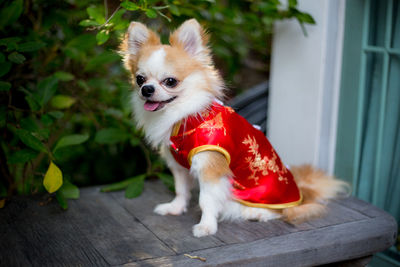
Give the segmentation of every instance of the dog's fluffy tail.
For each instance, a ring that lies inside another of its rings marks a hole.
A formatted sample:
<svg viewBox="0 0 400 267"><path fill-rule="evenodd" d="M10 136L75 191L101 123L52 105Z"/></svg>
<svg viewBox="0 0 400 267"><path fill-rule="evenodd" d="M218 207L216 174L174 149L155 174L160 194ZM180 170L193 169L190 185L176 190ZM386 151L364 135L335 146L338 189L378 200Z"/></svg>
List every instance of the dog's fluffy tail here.
<svg viewBox="0 0 400 267"><path fill-rule="evenodd" d="M300 223L310 219L322 216L326 210L326 201L337 197L341 195L349 195L351 190L349 185L346 182L335 179L335 177L327 175L323 171L316 169L309 165L302 165L302 166L291 167L291 171L298 186L303 196L302 204L301 205L289 208L283 210L283 215L284 219L291 223Z"/></svg>

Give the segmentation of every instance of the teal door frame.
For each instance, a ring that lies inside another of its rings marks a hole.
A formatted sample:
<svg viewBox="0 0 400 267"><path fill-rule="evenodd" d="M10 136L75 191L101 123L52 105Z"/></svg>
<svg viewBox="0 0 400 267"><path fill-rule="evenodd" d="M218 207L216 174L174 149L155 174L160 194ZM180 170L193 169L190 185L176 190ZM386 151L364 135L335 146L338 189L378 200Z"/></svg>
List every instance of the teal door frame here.
<svg viewBox="0 0 400 267"><path fill-rule="evenodd" d="M370 0L352 0L346 2L345 26L343 52L341 83L337 135L335 167L335 174L353 185L353 193L356 197L360 195L361 164L366 127L369 122L365 120L365 114L369 108L367 100L370 93L372 78L371 63L371 58L375 58L372 62L379 62L379 75L378 94L374 95L378 99L377 112L376 137L373 141L375 148L374 153L370 158L374 157L373 179L370 185L371 193L367 200L382 208L386 199L386 193L380 183L389 184L389 178L381 177L382 169L380 157L382 156L384 137L384 127L388 97L390 66L391 60L400 58L400 45L393 43L394 30L393 21L395 12L393 8L399 5L398 0L380 0L381 2ZM386 254L378 255L379 264L376 259L374 266L400 266L400 261L388 256L399 257L398 251L394 248ZM373 41L370 37L375 34ZM380 6L379 14L377 10ZM398 86L400 91L400 83Z"/></svg>

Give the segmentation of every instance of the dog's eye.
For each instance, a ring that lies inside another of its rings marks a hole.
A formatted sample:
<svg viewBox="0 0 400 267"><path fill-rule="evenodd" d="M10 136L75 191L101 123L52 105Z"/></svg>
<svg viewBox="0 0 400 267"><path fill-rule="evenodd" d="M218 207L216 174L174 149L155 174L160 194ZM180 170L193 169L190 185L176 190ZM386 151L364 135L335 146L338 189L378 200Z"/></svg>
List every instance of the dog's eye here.
<svg viewBox="0 0 400 267"><path fill-rule="evenodd" d="M145 77L141 75L137 75L136 78L136 83L137 83L140 88L146 80L146 79Z"/></svg>
<svg viewBox="0 0 400 267"><path fill-rule="evenodd" d="M167 78L163 81L163 85L164 84L168 87L172 88L176 86L178 83L178 81L174 78L173 78L169 77L171 78Z"/></svg>

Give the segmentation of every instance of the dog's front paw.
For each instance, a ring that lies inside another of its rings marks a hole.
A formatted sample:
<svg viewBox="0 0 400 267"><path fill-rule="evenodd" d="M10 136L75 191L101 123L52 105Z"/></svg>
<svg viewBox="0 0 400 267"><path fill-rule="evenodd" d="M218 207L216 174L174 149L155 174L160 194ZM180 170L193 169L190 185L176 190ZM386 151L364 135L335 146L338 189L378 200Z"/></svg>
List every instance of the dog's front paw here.
<svg viewBox="0 0 400 267"><path fill-rule="evenodd" d="M181 203L177 201L173 201L169 203L160 204L155 207L154 212L161 215L168 215L166 214L175 215L180 215L185 212L187 211L186 206L184 203Z"/></svg>
<svg viewBox="0 0 400 267"><path fill-rule="evenodd" d="M200 223L193 226L193 235L196 237L201 237L215 234L217 231L217 224L202 224Z"/></svg>

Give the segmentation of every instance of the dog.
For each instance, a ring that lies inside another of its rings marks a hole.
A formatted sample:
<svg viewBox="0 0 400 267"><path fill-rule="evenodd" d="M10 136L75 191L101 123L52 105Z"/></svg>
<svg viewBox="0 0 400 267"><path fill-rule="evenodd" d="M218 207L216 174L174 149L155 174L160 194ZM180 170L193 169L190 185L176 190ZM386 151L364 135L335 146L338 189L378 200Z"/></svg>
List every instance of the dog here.
<svg viewBox="0 0 400 267"><path fill-rule="evenodd" d="M327 201L336 197L345 191L346 183L308 165L289 168L285 166L263 133L251 125L231 108L222 104L219 100L224 98L226 88L220 75L214 66L208 45L209 35L194 18L186 21L170 35L169 45L162 44L158 35L139 22L131 22L120 48L125 68L132 74L132 82L135 89L132 95L133 115L138 127L143 129L147 141L153 148L158 150L170 169L174 177L176 196L171 202L157 205L153 212L162 215L179 215L187 211L194 180L198 181L200 191L199 196L199 204L202 213L200 222L192 227L193 235L197 237L212 235L217 232L219 220L253 220L266 221L280 218L292 223L297 223L321 216L325 213Z"/></svg>

